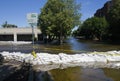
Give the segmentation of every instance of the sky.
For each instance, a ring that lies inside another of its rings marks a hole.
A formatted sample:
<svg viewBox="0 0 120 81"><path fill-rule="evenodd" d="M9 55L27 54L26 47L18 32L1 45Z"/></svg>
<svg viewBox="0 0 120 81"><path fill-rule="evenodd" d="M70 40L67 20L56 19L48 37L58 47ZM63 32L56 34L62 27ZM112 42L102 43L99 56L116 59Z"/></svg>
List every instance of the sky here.
<svg viewBox="0 0 120 81"><path fill-rule="evenodd" d="M14 24L18 26L19 27L27 27L30 25L27 22L27 17L25 16L29 13L36 13L40 14L41 7L42 9L43 7L47 1L48 0L0 0L0 28L2 24L5 23L6 20L8 23L9 24ZM102 7L103 7L103 5L109 0L76 0L76 2L81 4L81 9L80 11L82 15L81 20L83 21L87 19L88 18L92 17L96 11L98 9Z"/></svg>

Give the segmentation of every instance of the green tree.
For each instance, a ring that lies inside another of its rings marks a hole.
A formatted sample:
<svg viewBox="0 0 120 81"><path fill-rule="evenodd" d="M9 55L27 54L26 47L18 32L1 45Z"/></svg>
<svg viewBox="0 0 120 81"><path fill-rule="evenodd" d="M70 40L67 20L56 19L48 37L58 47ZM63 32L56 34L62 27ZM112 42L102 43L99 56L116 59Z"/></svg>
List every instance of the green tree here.
<svg viewBox="0 0 120 81"><path fill-rule="evenodd" d="M5 23L1 26L4 28L17 28L17 26L13 24L8 24L6 20Z"/></svg>
<svg viewBox="0 0 120 81"><path fill-rule="evenodd" d="M110 25L109 30L110 35L113 41L114 40L120 40L120 0L114 0L113 5L113 6L110 10L108 14L108 15L107 19Z"/></svg>
<svg viewBox="0 0 120 81"><path fill-rule="evenodd" d="M101 37L104 37L107 33L108 24L105 18L91 17L93 18L89 18L85 21L80 29L80 34L81 34L87 38L85 39L95 39L96 38L100 40L103 38Z"/></svg>
<svg viewBox="0 0 120 81"><path fill-rule="evenodd" d="M78 30L74 30L72 33L72 36L76 37L77 35L78 37Z"/></svg>
<svg viewBox="0 0 120 81"><path fill-rule="evenodd" d="M43 34L45 35L49 35L50 38L52 36L58 38L60 40L61 40L62 43L63 39L64 38L65 38L69 35L70 35L72 28L79 25L80 24L80 20L81 14L80 15L79 10L80 6L75 3L75 0L68 0L70 1L66 0L48 0L47 2L41 11L41 12L40 16L39 14L38 25L42 31Z"/></svg>

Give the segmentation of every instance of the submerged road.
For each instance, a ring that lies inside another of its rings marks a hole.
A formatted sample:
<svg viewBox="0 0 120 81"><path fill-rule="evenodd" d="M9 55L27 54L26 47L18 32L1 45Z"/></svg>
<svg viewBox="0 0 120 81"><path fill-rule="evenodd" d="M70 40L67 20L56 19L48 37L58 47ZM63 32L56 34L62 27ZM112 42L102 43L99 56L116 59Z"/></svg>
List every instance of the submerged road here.
<svg viewBox="0 0 120 81"><path fill-rule="evenodd" d="M42 68L40 69L45 71L41 71L39 70L34 72L32 68L31 70L30 67L29 67L25 65L25 66L21 63L16 62L12 61L9 62L6 62L1 65L0 66L0 81L27 81L31 80L38 81L45 81L45 79L48 81L52 81L52 80L48 72L47 71L51 68L62 68L66 67L66 65L62 65L65 67L61 67L61 65L46 66L42 66L39 68L38 69ZM62 45L57 46L59 45L40 44L35 44L35 51L39 53L41 52L45 52L57 54L61 52L73 54L76 53L86 52L99 51L105 51L118 50L120 49L120 45L116 45L106 44L94 41L93 43L93 41L79 40L74 38L70 38ZM6 51L13 52L32 53L30 52L34 49L32 49L32 44L28 44L24 45L25 44L21 45L11 44L9 45L0 45L0 52ZM46 78L44 78L45 76ZM33 77L30 77L31 76ZM33 79L30 79L31 78Z"/></svg>
<svg viewBox="0 0 120 81"><path fill-rule="evenodd" d="M109 44L102 42L94 41L86 40L82 40L76 39L72 37L70 38L69 38L66 40L64 44L60 45L42 44L44 43L37 44L36 43L34 47L36 52L38 53L42 52L46 53L44 52L56 54L63 52L61 53L67 53L71 54L78 53L89 52L98 51L102 51L106 52L104 51L120 50L120 45L110 44ZM6 51L11 52L18 52L27 53L31 53L33 49L32 44L14 44L10 43L12 44L0 44L0 52Z"/></svg>

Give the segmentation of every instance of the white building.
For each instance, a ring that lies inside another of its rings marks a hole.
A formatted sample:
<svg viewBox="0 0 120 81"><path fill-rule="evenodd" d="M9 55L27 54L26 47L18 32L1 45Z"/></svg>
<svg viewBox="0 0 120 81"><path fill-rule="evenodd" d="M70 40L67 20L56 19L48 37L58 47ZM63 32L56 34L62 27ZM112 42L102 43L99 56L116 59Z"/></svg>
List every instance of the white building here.
<svg viewBox="0 0 120 81"><path fill-rule="evenodd" d="M15 41L13 42L22 41L32 41L32 28L28 27L30 28L0 28L0 41ZM34 34L36 39L39 40L40 40L41 36L40 37L41 33L40 29L36 28L34 28Z"/></svg>

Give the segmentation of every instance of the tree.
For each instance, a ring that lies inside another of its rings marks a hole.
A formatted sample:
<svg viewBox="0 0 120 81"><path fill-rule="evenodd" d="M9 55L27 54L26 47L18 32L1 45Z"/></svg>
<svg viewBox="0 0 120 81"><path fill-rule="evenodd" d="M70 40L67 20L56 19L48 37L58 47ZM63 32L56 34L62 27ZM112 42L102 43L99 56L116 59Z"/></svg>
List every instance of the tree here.
<svg viewBox="0 0 120 81"><path fill-rule="evenodd" d="M85 39L93 39L97 38L97 39L101 40L103 36L105 36L107 33L108 24L105 18L91 17L93 18L89 18L85 21L84 22L81 28L82 29L78 29L80 30L80 34L81 34L87 38Z"/></svg>
<svg viewBox="0 0 120 81"><path fill-rule="evenodd" d="M80 20L81 14L79 12L79 8L80 8L75 2L75 0L68 0L70 1L66 0L48 0L48 1L42 9L38 19L38 25L42 31L43 34L45 35L49 35L49 37L53 36L59 39L59 41L60 39L62 43L63 40L61 39L68 37L66 36L70 35L72 28L79 25L80 24Z"/></svg>
<svg viewBox="0 0 120 81"><path fill-rule="evenodd" d="M114 40L120 40L120 0L114 0L113 5L108 14L108 15L107 19L110 25L109 30L110 35L113 41Z"/></svg>
<svg viewBox="0 0 120 81"><path fill-rule="evenodd" d="M8 24L7 21L1 26L4 28L17 28L17 26L13 24Z"/></svg>
<svg viewBox="0 0 120 81"><path fill-rule="evenodd" d="M78 37L78 30L74 30L72 33L72 36L76 37L77 35Z"/></svg>

